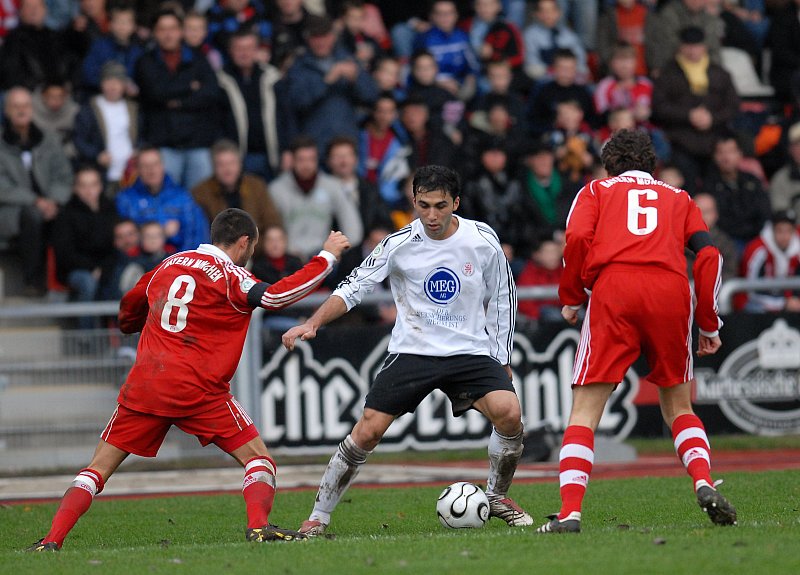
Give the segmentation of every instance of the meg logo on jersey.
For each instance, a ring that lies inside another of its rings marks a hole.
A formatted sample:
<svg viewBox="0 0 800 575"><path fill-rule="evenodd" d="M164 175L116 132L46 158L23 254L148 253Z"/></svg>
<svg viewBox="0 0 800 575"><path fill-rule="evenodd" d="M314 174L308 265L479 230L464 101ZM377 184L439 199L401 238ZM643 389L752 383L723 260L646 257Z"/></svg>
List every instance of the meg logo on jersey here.
<svg viewBox="0 0 800 575"><path fill-rule="evenodd" d="M451 270L445 267L438 267L431 271L424 280L424 287L425 293L429 300L437 304L443 305L453 302L458 296L461 289L461 282L455 273Z"/></svg>

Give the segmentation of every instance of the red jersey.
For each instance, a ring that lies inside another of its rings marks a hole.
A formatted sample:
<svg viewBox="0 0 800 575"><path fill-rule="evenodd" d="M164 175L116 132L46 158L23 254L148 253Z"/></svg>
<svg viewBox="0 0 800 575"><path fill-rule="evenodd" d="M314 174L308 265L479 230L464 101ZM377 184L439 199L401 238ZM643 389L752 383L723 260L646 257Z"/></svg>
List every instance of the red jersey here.
<svg viewBox="0 0 800 575"><path fill-rule="evenodd" d="M205 411L230 398L230 380L238 365L252 312L255 307L277 310L301 299L313 291L330 272L336 258L323 251L296 273L272 285L261 282L245 269L234 264L227 254L214 245L202 244L198 249L179 253L169 257L140 280L122 299L119 314L120 329L126 333L141 332L136 361L119 393L118 403L132 410L167 417L185 417Z"/></svg>
<svg viewBox="0 0 800 575"><path fill-rule="evenodd" d="M634 289L637 269L660 270L681 275L688 281L684 251L694 233L708 231L699 209L686 192L654 179L647 172L629 171L615 177L592 181L579 192L574 201L568 217L564 258L565 266L559 289L560 300L567 305L580 305L588 299L585 290L590 290L603 270L612 266L618 269L630 269ZM696 316L699 328L708 334L715 333L720 325L717 313L717 296L721 280L721 256L714 245L703 245L698 251L693 270L697 300Z"/></svg>

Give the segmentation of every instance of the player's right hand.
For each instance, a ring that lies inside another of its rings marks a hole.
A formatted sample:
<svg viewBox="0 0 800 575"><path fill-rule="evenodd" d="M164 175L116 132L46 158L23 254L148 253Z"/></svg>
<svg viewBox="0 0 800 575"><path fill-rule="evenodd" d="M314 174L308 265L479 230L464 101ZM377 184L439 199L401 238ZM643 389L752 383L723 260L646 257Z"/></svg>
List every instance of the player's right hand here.
<svg viewBox="0 0 800 575"><path fill-rule="evenodd" d="M316 337L317 328L310 324L306 323L294 327L285 332L282 337L282 343L287 350L292 351L295 346L295 341L299 336L302 341L306 341Z"/></svg>
<svg viewBox="0 0 800 575"><path fill-rule="evenodd" d="M340 259L343 252L350 248L350 241L341 231L332 231L323 245L323 250L327 251L334 255L337 259Z"/></svg>

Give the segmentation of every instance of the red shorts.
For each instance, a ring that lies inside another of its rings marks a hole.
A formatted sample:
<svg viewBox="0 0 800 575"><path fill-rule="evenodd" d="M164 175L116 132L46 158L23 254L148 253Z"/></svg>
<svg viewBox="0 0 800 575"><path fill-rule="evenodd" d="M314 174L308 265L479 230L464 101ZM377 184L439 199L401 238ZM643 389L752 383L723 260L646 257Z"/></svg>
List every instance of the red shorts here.
<svg viewBox="0 0 800 575"><path fill-rule="evenodd" d="M651 370L647 380L661 387L670 387L690 380L693 376L693 362L691 348L692 299L688 280L674 273L613 268L603 270L595 283L589 302L574 366L573 385L583 385L595 383L619 383L640 354L644 354Z"/></svg>
<svg viewBox="0 0 800 575"><path fill-rule="evenodd" d="M134 411L121 405L118 406L101 435L104 441L124 451L144 457L155 457L170 427L174 425L189 434L196 436L203 446L213 443L228 454L259 435L251 418L233 397L208 411L181 418L166 417Z"/></svg>

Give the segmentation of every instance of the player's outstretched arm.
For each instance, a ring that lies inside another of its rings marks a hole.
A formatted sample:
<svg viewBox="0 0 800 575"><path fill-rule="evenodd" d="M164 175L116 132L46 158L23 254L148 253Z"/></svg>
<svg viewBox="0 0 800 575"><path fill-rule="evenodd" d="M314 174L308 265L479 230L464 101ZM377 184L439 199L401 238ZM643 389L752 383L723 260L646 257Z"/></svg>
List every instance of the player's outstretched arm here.
<svg viewBox="0 0 800 575"><path fill-rule="evenodd" d="M301 340L305 341L315 338L318 328L342 316L348 311L345 303L343 299L336 295L331 295L305 323L294 327L285 332L282 337L282 342L286 349L290 351L294 349L296 340L299 336Z"/></svg>
<svg viewBox="0 0 800 575"><path fill-rule="evenodd" d="M343 252L350 247L349 239L339 231L330 233L319 255L314 257L300 270L271 285L259 283L247 291L247 302L254 307L260 307L271 310L278 310L288 306L302 299L315 290L326 276L332 271L333 264L340 259Z"/></svg>

